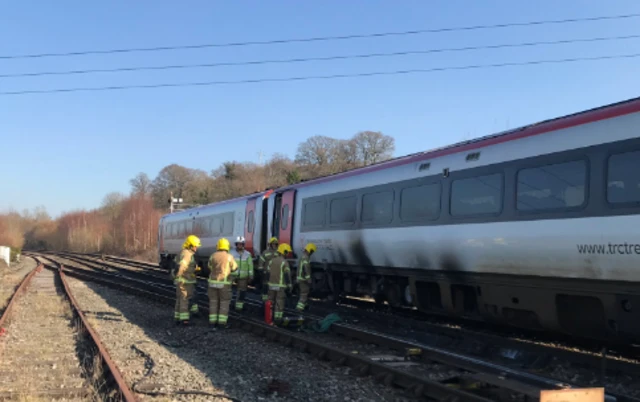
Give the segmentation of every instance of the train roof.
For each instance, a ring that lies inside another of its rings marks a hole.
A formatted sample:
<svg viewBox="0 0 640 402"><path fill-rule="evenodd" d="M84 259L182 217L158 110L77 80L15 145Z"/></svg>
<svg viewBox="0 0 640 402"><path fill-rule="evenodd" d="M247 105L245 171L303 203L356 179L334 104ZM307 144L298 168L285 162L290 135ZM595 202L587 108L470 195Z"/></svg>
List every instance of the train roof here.
<svg viewBox="0 0 640 402"><path fill-rule="evenodd" d="M163 215L161 219L168 217L179 216L186 213L193 214L191 213L198 212L204 209L209 208L213 205L221 205L241 201L258 197L268 195L274 191L269 189L262 191L242 196L226 200L220 201L185 209L178 212L171 213Z"/></svg>
<svg viewBox="0 0 640 402"><path fill-rule="evenodd" d="M517 128L488 135L442 147L403 156L367 166L353 169L279 188L275 191L301 188L311 185L340 179L421 161L456 153L463 152L555 131L638 112L640 112L640 96L631 99L563 116L542 121ZM271 189L201 206L170 214L166 214L162 218L178 215L186 212L191 213L211 206L235 202L271 194L274 190Z"/></svg>
<svg viewBox="0 0 640 402"><path fill-rule="evenodd" d="M543 121L469 140L456 143L446 146L403 156L367 166L316 178L278 189L278 190L293 189L349 177L422 161L460 152L463 152L546 133L638 112L640 112L640 96L631 99Z"/></svg>

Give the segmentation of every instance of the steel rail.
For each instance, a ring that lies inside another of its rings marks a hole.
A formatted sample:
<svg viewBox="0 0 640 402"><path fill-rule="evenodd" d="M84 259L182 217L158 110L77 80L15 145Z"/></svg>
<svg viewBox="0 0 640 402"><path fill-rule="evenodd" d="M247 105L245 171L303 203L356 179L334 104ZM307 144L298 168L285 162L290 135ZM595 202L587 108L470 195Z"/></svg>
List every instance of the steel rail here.
<svg viewBox="0 0 640 402"><path fill-rule="evenodd" d="M43 264L39 263L32 271L23 278L19 285L14 292L0 318L0 333L2 333L4 329L4 325L6 321L10 315L13 307L17 299L19 294L23 293L29 285L32 279L36 273L41 271L43 267Z"/></svg>

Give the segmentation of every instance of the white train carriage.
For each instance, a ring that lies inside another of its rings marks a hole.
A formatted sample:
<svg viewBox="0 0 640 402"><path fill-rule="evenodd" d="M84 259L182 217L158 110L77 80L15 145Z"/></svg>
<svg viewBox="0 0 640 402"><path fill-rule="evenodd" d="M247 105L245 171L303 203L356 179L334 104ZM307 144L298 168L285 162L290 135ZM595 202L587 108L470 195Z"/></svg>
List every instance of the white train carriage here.
<svg viewBox="0 0 640 402"><path fill-rule="evenodd" d="M206 263L210 255L215 252L217 243L220 238L226 238L232 243L237 236L245 236L247 249L252 253L255 245L260 245L264 248L266 233L266 227L263 223L266 219L266 203L260 202L267 198L271 191L269 191L190 209L163 216L159 224L159 244L160 266L165 267L168 260L179 254L186 237L191 234L197 235L201 241L201 247L197 250L196 257L201 267L206 268ZM259 230L254 231L252 226L264 227L265 231ZM244 234L245 228L251 229Z"/></svg>
<svg viewBox="0 0 640 402"><path fill-rule="evenodd" d="M262 241L254 244L254 254L264 249L266 237L274 235L300 253L306 242L315 242L319 249L312 259L314 270L313 291L340 294L368 294L395 305L410 304L423 310L599 338L640 340L640 235L640 98L425 152L228 202L246 215L242 232L248 239L257 229ZM247 219L252 211L263 219L260 223Z"/></svg>

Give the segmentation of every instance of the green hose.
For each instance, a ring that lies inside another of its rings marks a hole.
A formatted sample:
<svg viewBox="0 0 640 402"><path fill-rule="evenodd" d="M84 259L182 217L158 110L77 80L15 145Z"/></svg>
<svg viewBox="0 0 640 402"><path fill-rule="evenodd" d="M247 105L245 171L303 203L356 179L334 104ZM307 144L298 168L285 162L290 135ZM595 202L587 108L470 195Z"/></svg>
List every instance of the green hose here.
<svg viewBox="0 0 640 402"><path fill-rule="evenodd" d="M342 321L342 320L337 314L333 313L328 315L320 321L314 322L307 328L307 332L312 332L321 333L328 332L328 331L332 324Z"/></svg>

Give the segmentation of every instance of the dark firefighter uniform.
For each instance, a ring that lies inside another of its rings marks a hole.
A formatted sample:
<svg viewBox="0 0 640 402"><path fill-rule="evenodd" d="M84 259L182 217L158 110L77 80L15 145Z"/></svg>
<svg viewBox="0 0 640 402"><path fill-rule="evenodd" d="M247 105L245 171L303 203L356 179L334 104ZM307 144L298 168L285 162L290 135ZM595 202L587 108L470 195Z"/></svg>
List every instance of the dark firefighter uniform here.
<svg viewBox="0 0 640 402"><path fill-rule="evenodd" d="M291 289L291 278L289 265L284 256L292 251L288 244L284 243L279 245L276 256L270 260L268 269L269 273L269 278L268 285L269 291L268 296L269 298L275 306L274 311L274 321L277 323L282 321L287 291Z"/></svg>
<svg viewBox="0 0 640 402"><path fill-rule="evenodd" d="M258 266L257 270L261 273L262 277L262 300L265 301L268 299L267 291L268 291L269 270L270 261L277 255L278 239L274 237L272 237L269 242L268 247L259 258Z"/></svg>
<svg viewBox="0 0 640 402"><path fill-rule="evenodd" d="M303 252L298 262L297 279L299 290L299 300L295 309L302 312L306 307L311 285L311 274L310 257L316 250L316 246L312 243L308 243L305 247Z"/></svg>

